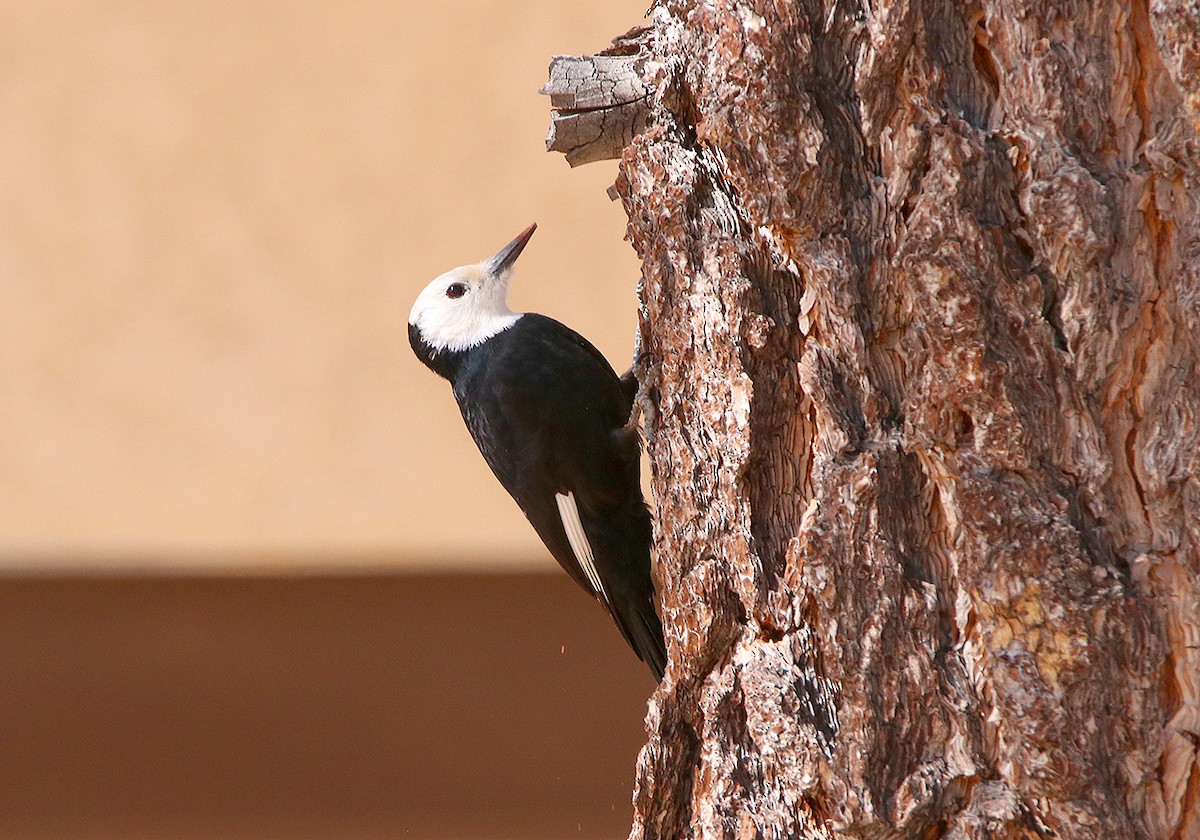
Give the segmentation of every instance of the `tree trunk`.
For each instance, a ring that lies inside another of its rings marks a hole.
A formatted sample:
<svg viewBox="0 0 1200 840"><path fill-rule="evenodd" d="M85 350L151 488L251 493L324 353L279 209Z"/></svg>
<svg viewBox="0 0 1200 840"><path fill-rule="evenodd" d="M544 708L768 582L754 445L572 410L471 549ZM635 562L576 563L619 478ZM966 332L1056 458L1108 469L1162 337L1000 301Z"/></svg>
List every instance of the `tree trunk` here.
<svg viewBox="0 0 1200 840"><path fill-rule="evenodd" d="M643 55L650 127L625 150L617 186L642 265L642 380L658 412L647 425L657 507L657 574L672 663L647 715L650 740L639 761L633 837L1200 838L1200 141L1200 6L1186 0L876 0L778 0L774 2L670 2L656 8Z"/></svg>

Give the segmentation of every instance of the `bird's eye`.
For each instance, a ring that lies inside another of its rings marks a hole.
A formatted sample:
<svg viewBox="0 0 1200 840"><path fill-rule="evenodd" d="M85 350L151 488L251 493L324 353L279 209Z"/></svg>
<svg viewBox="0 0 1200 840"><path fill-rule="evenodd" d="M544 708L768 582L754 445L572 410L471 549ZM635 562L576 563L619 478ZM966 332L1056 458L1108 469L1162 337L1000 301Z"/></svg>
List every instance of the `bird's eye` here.
<svg viewBox="0 0 1200 840"><path fill-rule="evenodd" d="M446 296L452 299L460 298L467 293L467 287L465 284L456 282L451 284L447 287L445 292Z"/></svg>

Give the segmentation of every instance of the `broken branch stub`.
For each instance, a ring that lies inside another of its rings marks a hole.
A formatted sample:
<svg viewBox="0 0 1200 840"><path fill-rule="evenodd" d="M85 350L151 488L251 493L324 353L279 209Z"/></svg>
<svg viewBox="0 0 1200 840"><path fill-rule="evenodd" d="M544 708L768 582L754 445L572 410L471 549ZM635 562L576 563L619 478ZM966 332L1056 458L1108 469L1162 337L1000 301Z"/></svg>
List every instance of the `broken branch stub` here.
<svg viewBox="0 0 1200 840"><path fill-rule="evenodd" d="M647 99L650 92L641 75L646 55L640 47L648 29L638 28L615 40L613 46L594 56L554 56L549 67L549 82L539 91L551 97L552 119L547 139L547 150L562 152L571 166L620 157L622 151L647 125Z"/></svg>

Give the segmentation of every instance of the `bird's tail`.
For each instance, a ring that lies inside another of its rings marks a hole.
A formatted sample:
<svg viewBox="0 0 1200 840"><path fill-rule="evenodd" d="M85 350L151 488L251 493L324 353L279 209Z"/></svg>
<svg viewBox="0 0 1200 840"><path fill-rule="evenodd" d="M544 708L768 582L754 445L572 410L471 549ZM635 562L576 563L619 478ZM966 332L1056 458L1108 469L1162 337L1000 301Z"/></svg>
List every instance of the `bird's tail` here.
<svg viewBox="0 0 1200 840"><path fill-rule="evenodd" d="M663 627L650 599L646 599L644 603L625 611L627 615L615 616L618 624L638 656L651 670L657 682L661 682L667 665L667 655Z"/></svg>

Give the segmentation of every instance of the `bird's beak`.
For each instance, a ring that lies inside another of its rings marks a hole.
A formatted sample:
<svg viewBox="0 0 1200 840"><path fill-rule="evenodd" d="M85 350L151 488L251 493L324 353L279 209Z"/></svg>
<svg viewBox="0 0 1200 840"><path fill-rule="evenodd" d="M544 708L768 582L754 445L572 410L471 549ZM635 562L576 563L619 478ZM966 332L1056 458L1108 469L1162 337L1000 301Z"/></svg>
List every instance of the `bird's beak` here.
<svg viewBox="0 0 1200 840"><path fill-rule="evenodd" d="M490 274L497 276L502 274L509 269L519 256L538 226L534 222L492 258L487 261L487 267Z"/></svg>

